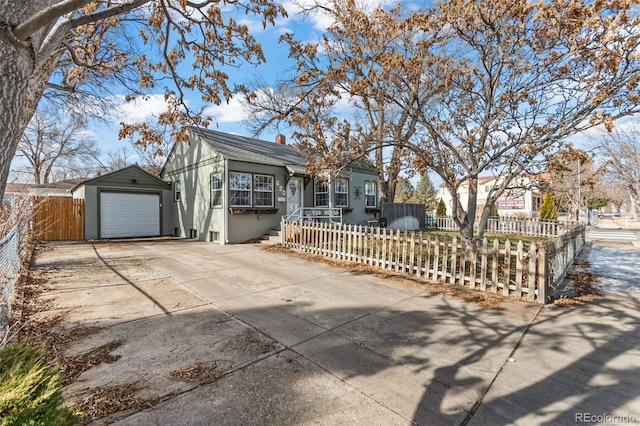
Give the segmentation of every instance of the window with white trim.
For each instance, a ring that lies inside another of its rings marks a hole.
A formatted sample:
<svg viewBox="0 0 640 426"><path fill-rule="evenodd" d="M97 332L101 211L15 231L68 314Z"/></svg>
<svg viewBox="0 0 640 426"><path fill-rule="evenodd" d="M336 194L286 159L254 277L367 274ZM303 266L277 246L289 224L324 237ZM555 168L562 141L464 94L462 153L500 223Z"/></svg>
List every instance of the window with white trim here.
<svg viewBox="0 0 640 426"><path fill-rule="evenodd" d="M349 183L348 179L342 178L338 178L334 180L335 202L335 207L348 207L349 201Z"/></svg>
<svg viewBox="0 0 640 426"><path fill-rule="evenodd" d="M373 208L377 207L377 181L365 181L365 208Z"/></svg>
<svg viewBox="0 0 640 426"><path fill-rule="evenodd" d="M229 203L230 207L251 207L252 203L251 195L252 193L252 175L249 173L229 172Z"/></svg>
<svg viewBox="0 0 640 426"><path fill-rule="evenodd" d="M314 207L322 207L329 206L329 187L327 181L321 180L315 181L314 190Z"/></svg>
<svg viewBox="0 0 640 426"><path fill-rule="evenodd" d="M211 207L220 206L222 205L222 173L219 172L210 174L211 203Z"/></svg>
<svg viewBox="0 0 640 426"><path fill-rule="evenodd" d="M181 185L180 181L176 181L175 183L174 181L174 201L179 202L181 201Z"/></svg>
<svg viewBox="0 0 640 426"><path fill-rule="evenodd" d="M269 175L254 174L254 207L274 207L273 176Z"/></svg>

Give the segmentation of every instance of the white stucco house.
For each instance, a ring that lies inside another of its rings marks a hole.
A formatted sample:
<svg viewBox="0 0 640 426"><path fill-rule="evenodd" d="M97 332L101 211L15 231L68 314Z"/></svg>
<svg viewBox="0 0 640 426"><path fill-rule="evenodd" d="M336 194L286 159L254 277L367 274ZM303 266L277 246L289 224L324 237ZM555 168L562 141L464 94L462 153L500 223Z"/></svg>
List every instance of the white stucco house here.
<svg viewBox="0 0 640 426"><path fill-rule="evenodd" d="M500 216L509 217L536 217L539 212L544 193L543 190L547 185L542 175L525 175L515 179L511 185L513 188L506 191L497 199L496 206ZM479 215L486 205L488 197L493 187L498 186L501 182L501 176L484 176L478 178L478 198L476 211ZM452 197L445 185L441 183L438 193L438 198L443 200L447 209L447 215L451 215L453 202ZM463 183L460 187L458 194L461 200L462 206L466 209L468 204L469 188L468 183Z"/></svg>

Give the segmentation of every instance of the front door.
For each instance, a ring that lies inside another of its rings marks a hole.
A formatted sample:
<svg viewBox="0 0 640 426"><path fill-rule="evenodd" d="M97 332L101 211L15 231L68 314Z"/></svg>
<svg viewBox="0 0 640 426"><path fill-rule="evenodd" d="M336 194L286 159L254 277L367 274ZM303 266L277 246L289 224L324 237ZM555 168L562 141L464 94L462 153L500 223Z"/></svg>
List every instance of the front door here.
<svg viewBox="0 0 640 426"><path fill-rule="evenodd" d="M287 215L292 213L299 208L302 207L302 180L299 178L291 178L287 184Z"/></svg>

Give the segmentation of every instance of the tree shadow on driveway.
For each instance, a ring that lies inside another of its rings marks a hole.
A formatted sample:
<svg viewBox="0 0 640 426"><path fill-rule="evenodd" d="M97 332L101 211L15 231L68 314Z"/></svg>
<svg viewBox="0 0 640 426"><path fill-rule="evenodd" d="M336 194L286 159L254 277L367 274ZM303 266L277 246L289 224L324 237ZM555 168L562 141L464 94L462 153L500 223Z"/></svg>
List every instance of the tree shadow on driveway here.
<svg viewBox="0 0 640 426"><path fill-rule="evenodd" d="M479 307L451 296L422 291L379 278L337 271L332 275L310 263L306 273L293 273L268 287L264 276L257 291L251 293L247 283L219 282L214 271L181 282L162 274L144 279L133 269L119 267L131 254L97 248L94 261L76 267L72 278L60 267L48 273L57 304L64 309L75 309L74 323L82 322L82 315L103 327L98 333L78 341L66 351L69 356L85 353L114 340L123 343L112 352L119 357L115 362L90 368L66 389L66 395L77 400L105 388L135 384L140 397L152 401L166 400L145 409L123 410L93 422L97 424L117 421L121 424L408 424L443 424L566 423L575 410L588 410L597 401L608 412L625 409L638 399L638 315L613 300L587 306L545 308L529 326L541 307L506 300L499 310ZM104 279L87 286L78 285L84 276L91 277L97 265L106 266ZM268 256L274 272L284 256L251 252L252 257ZM119 293L108 304L102 305L110 291ZM55 251L42 264L56 264ZM233 286L235 292L219 295ZM199 246L203 260L208 254Z"/></svg>

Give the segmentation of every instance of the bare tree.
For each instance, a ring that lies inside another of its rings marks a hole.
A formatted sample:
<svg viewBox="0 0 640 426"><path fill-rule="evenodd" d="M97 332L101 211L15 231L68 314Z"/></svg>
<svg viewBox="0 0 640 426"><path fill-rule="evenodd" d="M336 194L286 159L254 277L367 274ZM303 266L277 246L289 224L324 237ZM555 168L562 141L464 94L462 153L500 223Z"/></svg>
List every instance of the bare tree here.
<svg viewBox="0 0 640 426"><path fill-rule="evenodd" d="M415 189L413 185L407 177L402 176L397 179L395 191L394 190L395 196L393 202L398 203L409 203L414 195Z"/></svg>
<svg viewBox="0 0 640 426"><path fill-rule="evenodd" d="M173 127L176 139L184 139L186 127L191 124L207 125L211 119L188 109L184 101L184 94L189 91L199 91L205 103L220 103L230 99L231 91L227 84L228 75L220 70L220 65L238 66L242 63L259 63L265 60L260 46L251 35L246 25L225 17L223 8L230 6L241 12L251 13L262 17L265 26L287 12L271 0L205 0L201 1L145 0L22 0L0 0L0 76L0 90L3 95L0 111L0 199L4 192L10 163L22 134L45 93L62 93L72 95L93 85L83 85L88 81L99 83L108 78L127 87L132 96L152 92L159 78L174 84L166 92L170 109L158 117L161 124ZM122 126L123 137L140 130L143 139L153 143L158 136L144 126ZM179 72L180 64L191 60L194 72L189 75Z"/></svg>
<svg viewBox="0 0 640 426"><path fill-rule="evenodd" d="M611 130L614 120L640 111L640 58L637 54L640 44L640 36L637 31L640 22L635 1L625 1L616 3L571 1L534 3L497 0L468 1L455 0L439 3L430 11L438 26L427 30L448 32L450 36L434 53L433 62L447 69L441 74L447 81L445 90L417 108L423 133L422 139L412 146L418 167L431 168L438 174L453 197L452 215L465 239L483 235L492 207L499 196L509 189L521 174L539 172L543 157L558 149L566 138L600 124ZM490 193L480 215L476 218L478 176L491 173L500 177ZM457 193L463 184L469 187L468 203L465 207Z"/></svg>
<svg viewBox="0 0 640 426"><path fill-rule="evenodd" d="M298 147L309 157L309 168L312 174L339 169L355 159L365 158L376 170L381 179L380 198L392 202L400 174L406 162L405 145L416 133L417 117L411 114L414 104L425 101L440 88L439 80L432 80L425 85L426 76L422 71L428 56L419 54L426 52L438 35L426 35L416 44L425 15L420 16L421 22L413 21L417 15L409 14L405 19L400 4L388 11L380 7L370 10L362 9L353 1L335 1L321 7L334 21L319 42L302 43L285 34L281 39L290 45L290 57L296 60L297 66L293 79L279 83L274 90L261 83L247 98L250 121L256 132L283 121L294 129L293 137L299 141ZM350 108L350 115L344 111L347 104Z"/></svg>
<svg viewBox="0 0 640 426"><path fill-rule="evenodd" d="M504 193L521 186L522 176L537 174L544 169L544 158L561 148L568 137L601 124L610 130L616 120L640 111L640 33L640 18L635 1L607 2L515 2L507 0L440 1L429 7L396 8L366 12L357 8L355 0L333 1L321 7L335 18L335 23L319 44L300 43L285 35L298 66L295 86L288 91L295 94L289 108L276 111L275 118L287 117L313 165L344 164L354 157L373 152L376 166L382 153L386 174L400 168L397 161L407 161L422 174L430 169L437 173L453 198L452 215L466 241L483 235L495 201ZM345 96L371 121L360 122L335 112L338 101ZM484 206L478 210L478 176L491 175L498 177ZM467 204L459 194L464 187L468 188Z"/></svg>
<svg viewBox="0 0 640 426"><path fill-rule="evenodd" d="M18 143L17 155L27 160L29 164L29 170L35 184L44 184L49 183L52 177L62 168L73 162L79 161L86 165L95 162L98 152L95 142L85 130L83 121L78 118L65 118L47 110L43 110L35 114Z"/></svg>
<svg viewBox="0 0 640 426"><path fill-rule="evenodd" d="M628 197L630 204L630 214L634 219L638 219L640 196L640 127L635 126L622 129L615 129L611 132L601 132L596 138L602 153L608 159L609 171L614 178L622 184Z"/></svg>
<svg viewBox="0 0 640 426"><path fill-rule="evenodd" d="M556 204L560 209L569 212L575 212L588 206L588 200L594 197L601 197L601 181L606 169L606 164L597 164L591 154L581 149L575 149L569 143L566 148L547 158L547 171L549 178L549 188L553 193Z"/></svg>
<svg viewBox="0 0 640 426"><path fill-rule="evenodd" d="M135 151L139 159L139 166L155 176L159 177L163 167L174 143L173 139L166 134L161 136L160 141L156 144L138 144L134 142L132 143L134 151Z"/></svg>

